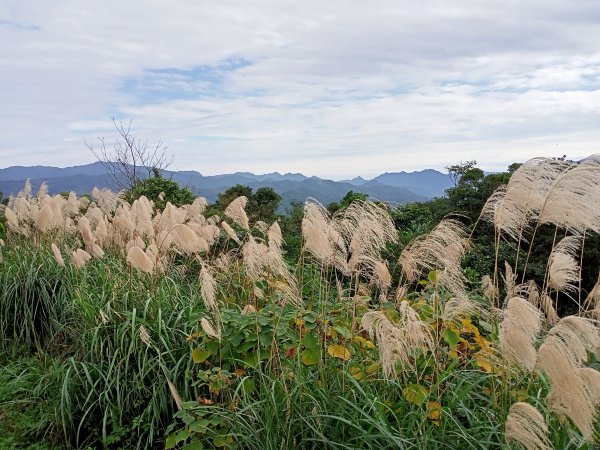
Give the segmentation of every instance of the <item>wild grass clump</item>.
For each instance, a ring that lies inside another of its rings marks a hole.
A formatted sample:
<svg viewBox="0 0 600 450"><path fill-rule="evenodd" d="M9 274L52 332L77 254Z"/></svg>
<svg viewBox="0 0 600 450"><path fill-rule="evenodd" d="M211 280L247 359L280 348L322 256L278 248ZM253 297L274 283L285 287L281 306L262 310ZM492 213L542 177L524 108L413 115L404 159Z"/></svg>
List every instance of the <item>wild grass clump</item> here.
<svg viewBox="0 0 600 450"><path fill-rule="evenodd" d="M168 203L160 211L144 196L130 203L111 191L94 189L91 201L77 196L50 196L44 185L34 196L29 183L5 208L7 232L0 263L0 350L17 368L24 352L36 359L33 367L53 370L30 377L6 370L12 386L32 387L24 402L0 399L0 409L19 404L27 421L29 399L41 403L48 438L56 447L217 448L502 448L507 442L530 449L565 448L597 444L596 410L600 399L600 374L597 370L600 335L597 322L597 291L584 292L581 282L586 241L594 233L600 185L597 165L536 158L516 171L508 184L492 195L480 216L495 229L495 269L476 286L462 264L470 249L472 229L460 216L449 217L402 248L387 205L368 201L358 201L332 215L314 199L305 203L299 260L286 260L285 238L278 223L249 222L245 197L236 198L225 210L225 217L205 217L206 199L178 207ZM541 231L553 228L545 271L540 279L527 279L529 259ZM557 304L565 297L575 305L577 314L559 318ZM509 262L499 250L501 242L517 252ZM19 433L38 438L40 430Z"/></svg>

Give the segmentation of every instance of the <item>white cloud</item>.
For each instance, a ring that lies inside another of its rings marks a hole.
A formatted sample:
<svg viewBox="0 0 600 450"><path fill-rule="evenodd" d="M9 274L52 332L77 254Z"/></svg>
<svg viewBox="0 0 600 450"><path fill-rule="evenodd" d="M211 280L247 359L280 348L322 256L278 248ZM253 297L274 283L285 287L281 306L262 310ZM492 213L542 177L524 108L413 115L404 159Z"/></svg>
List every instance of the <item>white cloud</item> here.
<svg viewBox="0 0 600 450"><path fill-rule="evenodd" d="M8 1L0 6L0 47L0 166L39 164L65 165L92 162L82 140L114 135L110 117L133 119L134 132L151 141L162 139L175 155L175 168L196 169L208 174L242 170L258 172L296 171L338 178L357 175L370 176L384 171L442 167L460 160L477 159L485 169L501 169L511 162L541 155L578 157L593 153L600 136L600 54L595 43L600 41L600 4L595 1L502 1L410 2L406 1L254 2L115 1L97 2L62 0L54 2Z"/></svg>

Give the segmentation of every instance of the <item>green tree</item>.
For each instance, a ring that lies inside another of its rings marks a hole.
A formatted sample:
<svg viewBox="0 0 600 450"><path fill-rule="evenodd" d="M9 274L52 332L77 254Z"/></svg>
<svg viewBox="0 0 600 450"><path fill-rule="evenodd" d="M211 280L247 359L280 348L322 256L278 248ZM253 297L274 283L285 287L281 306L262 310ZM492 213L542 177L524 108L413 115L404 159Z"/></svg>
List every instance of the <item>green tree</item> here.
<svg viewBox="0 0 600 450"><path fill-rule="evenodd" d="M223 192L217 195L217 200L216 205L219 212L222 213L231 202L235 199L241 196L245 196L250 200L252 196L252 189L251 187L239 184L238 184L227 189Z"/></svg>
<svg viewBox="0 0 600 450"><path fill-rule="evenodd" d="M328 211L332 214L336 213L338 211L342 211L348 208L353 202L358 201L366 201L368 198L368 194L357 192L350 190L345 195L339 202L334 202L330 203L327 207Z"/></svg>
<svg viewBox="0 0 600 450"><path fill-rule="evenodd" d="M284 248L286 259L291 262L295 262L299 259L302 242L302 223L304 212L304 206L302 202L296 201L292 201L290 205L286 210L285 215L280 218L280 225L284 239Z"/></svg>
<svg viewBox="0 0 600 450"><path fill-rule="evenodd" d="M269 223L274 221L277 217L276 212L281 202L282 198L272 187L262 187L253 192L252 188L248 186L237 184L218 194L216 203L209 208L209 214L222 214L229 204L235 199L241 196L245 196L248 200L246 207L246 212L251 223L261 220Z"/></svg>
<svg viewBox="0 0 600 450"><path fill-rule="evenodd" d="M154 176L140 181L134 187L126 192L125 197L126 201L131 202L140 197L144 196L153 201L157 209L162 210L165 208L167 201L176 206L180 206L191 203L195 200L196 196L191 190L186 187L182 187L175 181L158 176Z"/></svg>
<svg viewBox="0 0 600 450"><path fill-rule="evenodd" d="M455 186L457 186L461 178L468 172L476 167L477 162L474 160L470 160L463 163L462 161L458 164L453 165L445 167Z"/></svg>
<svg viewBox="0 0 600 450"><path fill-rule="evenodd" d="M281 202L282 198L272 187L261 187L254 192L249 199L249 202L247 208L247 213L251 222L254 222L260 220L270 223L276 220L276 212Z"/></svg>

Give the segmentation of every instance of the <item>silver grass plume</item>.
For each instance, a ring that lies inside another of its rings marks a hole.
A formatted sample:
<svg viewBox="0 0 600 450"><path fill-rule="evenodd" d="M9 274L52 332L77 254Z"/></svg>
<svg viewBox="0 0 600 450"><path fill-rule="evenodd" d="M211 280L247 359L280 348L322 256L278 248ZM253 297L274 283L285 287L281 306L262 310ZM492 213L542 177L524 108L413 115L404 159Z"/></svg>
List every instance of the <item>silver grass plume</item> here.
<svg viewBox="0 0 600 450"><path fill-rule="evenodd" d="M578 290L577 283L579 280L579 268L578 263L575 257L581 244L581 237L577 236L569 236L562 239L554 248L549 258L549 287L560 292L571 292Z"/></svg>
<svg viewBox="0 0 600 450"><path fill-rule="evenodd" d="M517 276L514 272L511 265L505 260L505 273L503 279L505 285L506 295L506 299L510 299L516 295L516 286L517 286L516 282Z"/></svg>
<svg viewBox="0 0 600 450"><path fill-rule="evenodd" d="M82 249L78 249L75 251L73 251L72 256L73 263L78 269L83 268L86 264L92 257L89 253Z"/></svg>
<svg viewBox="0 0 600 450"><path fill-rule="evenodd" d="M218 226L213 224L209 224L207 223L200 228L197 233L200 239L205 242L207 249L211 247L216 241L220 234L220 230Z"/></svg>
<svg viewBox="0 0 600 450"><path fill-rule="evenodd" d="M54 217L51 205L45 204L40 210L36 218L36 224L37 228L41 233L45 233L52 229L53 225Z"/></svg>
<svg viewBox="0 0 600 450"><path fill-rule="evenodd" d="M327 266L334 266L344 274L349 275L350 271L347 262L347 249L342 235L338 229L336 222L331 220L327 211L319 202L313 199L309 199L305 202L304 209L304 216L302 222L302 233L304 240L304 245L303 249L311 254L321 263Z"/></svg>
<svg viewBox="0 0 600 450"><path fill-rule="evenodd" d="M106 214L112 214L116 210L118 203L118 196L109 190L104 188L102 189L94 188L92 191L92 197L95 201L99 208Z"/></svg>
<svg viewBox="0 0 600 450"><path fill-rule="evenodd" d="M349 265L351 270L356 270L359 263L365 257L369 260L379 260L381 251L385 248L387 243L394 243L398 241L398 234L389 214L385 207L372 201L357 201L350 204L346 210L334 217L340 231L346 242L350 255Z"/></svg>
<svg viewBox="0 0 600 450"><path fill-rule="evenodd" d="M53 255L58 265L62 267L65 267L65 263L63 259L62 255L59 249L54 242L51 245L51 249L53 253Z"/></svg>
<svg viewBox="0 0 600 450"><path fill-rule="evenodd" d="M523 298L517 297L513 297L508 302L504 312L504 316L500 325L499 338L499 344L501 353L509 363L519 366L528 371L532 371L535 365L537 357L536 343L537 337L541 330L541 312L533 305Z"/></svg>
<svg viewBox="0 0 600 450"><path fill-rule="evenodd" d="M129 250L127 254L127 262L134 268L147 273L151 273L154 268L154 264L149 256L140 248L136 246L132 246Z"/></svg>
<svg viewBox="0 0 600 450"><path fill-rule="evenodd" d="M191 228L184 224L175 224L170 231L170 233L173 237L173 239L179 249L185 253L190 254L199 252L201 248L199 239L195 232Z"/></svg>
<svg viewBox="0 0 600 450"><path fill-rule="evenodd" d="M219 310L218 304L216 300L216 283L212 275L208 269L205 265L203 265L200 272L201 293L205 306L210 310L215 311Z"/></svg>
<svg viewBox="0 0 600 450"><path fill-rule="evenodd" d="M399 324L394 324L380 311L371 311L366 313L361 320L361 327L368 332L372 339L377 340L380 357L380 361L384 375L389 379L397 376L396 366L400 363L410 368L411 359L416 350L427 351L433 350L433 340L427 325L419 320L417 315L404 300L399 306L401 313L401 320Z"/></svg>
<svg viewBox="0 0 600 450"><path fill-rule="evenodd" d="M551 450L552 447L548 437L549 431L542 414L534 407L528 403L518 402L512 405L506 420L505 429L505 440L507 444L517 443L522 445L528 450Z"/></svg>
<svg viewBox="0 0 600 450"><path fill-rule="evenodd" d="M582 163L563 174L556 182L548 194L539 219L541 223L551 223L558 226L581 234L587 230L592 230L600 233L600 210L597 206L600 201L600 166Z"/></svg>
<svg viewBox="0 0 600 450"><path fill-rule="evenodd" d="M221 332L219 329L215 329L209 321L204 317L202 317L200 321L201 327L208 337L220 341L221 339Z"/></svg>
<svg viewBox="0 0 600 450"><path fill-rule="evenodd" d="M154 236L155 232L152 220L152 206L149 200L144 196L142 196L133 202L130 212L132 221L134 225L134 229L136 233L143 237L150 238Z"/></svg>
<svg viewBox="0 0 600 450"><path fill-rule="evenodd" d="M241 196L232 201L226 208L224 212L225 215L230 218L244 229L249 231L249 223L248 218L246 214L245 208L248 201L247 197Z"/></svg>
<svg viewBox="0 0 600 450"><path fill-rule="evenodd" d="M205 222L205 218L204 218L203 214L206 209L208 202L206 198L202 197L197 197L189 207L186 219L191 222L196 222L201 223Z"/></svg>
<svg viewBox="0 0 600 450"><path fill-rule="evenodd" d="M281 230L279 225L277 221L276 221L268 228L267 233L269 247L276 247L280 249L283 243L283 239Z"/></svg>
<svg viewBox="0 0 600 450"><path fill-rule="evenodd" d="M530 223L538 218L544 206L547 195L561 175L572 168L573 164L567 161L563 161L550 158L533 158L522 165L512 175L505 192L498 200L494 208L493 220L496 228L516 240L523 239L525 232L530 228Z"/></svg>
<svg viewBox="0 0 600 450"><path fill-rule="evenodd" d="M237 234L233 228L226 222L224 221L220 223L221 227L226 233L228 237L239 245L241 245L241 242L237 235Z"/></svg>
<svg viewBox="0 0 600 450"><path fill-rule="evenodd" d="M149 334L146 328L142 325L140 325L139 330L139 335L140 339L143 343L149 347L150 347L152 342Z"/></svg>
<svg viewBox="0 0 600 450"><path fill-rule="evenodd" d="M44 198L48 196L48 186L46 182L42 182L40 186L36 195L38 202L41 202Z"/></svg>
<svg viewBox="0 0 600 450"><path fill-rule="evenodd" d="M66 205L65 206L65 211L69 217L74 217L79 214L79 206L76 194L75 193L71 191L68 196Z"/></svg>
<svg viewBox="0 0 600 450"><path fill-rule="evenodd" d="M462 258L469 246L469 240L464 225L456 219L444 219L428 234L423 237L413 240L402 252L399 259L404 274L409 282L415 282L424 271L437 271L441 282L455 297L462 298L466 297L464 285L465 281L461 266Z"/></svg>
<svg viewBox="0 0 600 450"><path fill-rule="evenodd" d="M498 290L494 283L489 275L484 275L481 280L483 295L489 300L495 300L498 296Z"/></svg>
<svg viewBox="0 0 600 450"><path fill-rule="evenodd" d="M171 381L167 379L169 390L173 399L175 402L178 410L182 410L183 408L183 402L175 386Z"/></svg>
<svg viewBox="0 0 600 450"><path fill-rule="evenodd" d="M547 324L551 327L558 323L559 319L558 315L549 296L540 294L538 287L534 281L532 280L516 286L515 290L517 296L525 297L533 305L544 313Z"/></svg>
<svg viewBox="0 0 600 450"><path fill-rule="evenodd" d="M600 273L595 284L592 289L588 294L584 302L584 304L587 308L595 310L599 309L600 305Z"/></svg>
<svg viewBox="0 0 600 450"><path fill-rule="evenodd" d="M548 377L551 385L551 391L548 397L548 404L551 409L570 418L589 442L593 439L598 395L600 391L600 377L593 376L581 366L587 362L589 352L597 353L600 346L600 334L597 328L590 320L575 316L570 316L560 320L558 324L551 329L538 351L538 358L536 364L536 369L544 371Z"/></svg>

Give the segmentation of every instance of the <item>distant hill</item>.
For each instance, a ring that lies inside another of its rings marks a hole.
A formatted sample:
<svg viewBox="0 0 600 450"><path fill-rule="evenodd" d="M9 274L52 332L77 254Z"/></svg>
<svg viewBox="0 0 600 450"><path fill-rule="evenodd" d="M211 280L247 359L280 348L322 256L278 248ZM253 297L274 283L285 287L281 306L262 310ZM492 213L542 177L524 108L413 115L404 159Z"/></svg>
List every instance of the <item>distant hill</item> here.
<svg viewBox="0 0 600 450"><path fill-rule="evenodd" d="M412 172L405 172L385 173L374 178L373 180L389 186L404 187L420 195L430 198L442 196L447 188L452 187L452 183L448 175L442 173L432 169L427 169L422 171Z"/></svg>
<svg viewBox="0 0 600 450"><path fill-rule="evenodd" d="M170 178L187 187L197 194L205 197L213 203L219 193L236 184L248 185L254 189L262 187L273 187L283 198L283 206L288 206L293 200L302 202L308 197L315 198L325 205L339 200L350 190L367 194L374 199L399 204L417 201L422 201L444 194L445 189L452 186L448 176L431 169L415 172L385 173L371 180L366 180L360 177L343 181L335 181L306 176L299 173L272 173L257 175L247 172L207 176L195 171L165 171L164 176ZM18 165L0 170L0 190L6 196L16 193L22 189L26 179L30 179L36 190L43 181L47 182L51 193L74 191L79 194L90 193L93 187L106 187L113 188L110 177L101 163L97 162L92 164L62 168L43 166L23 167Z"/></svg>

